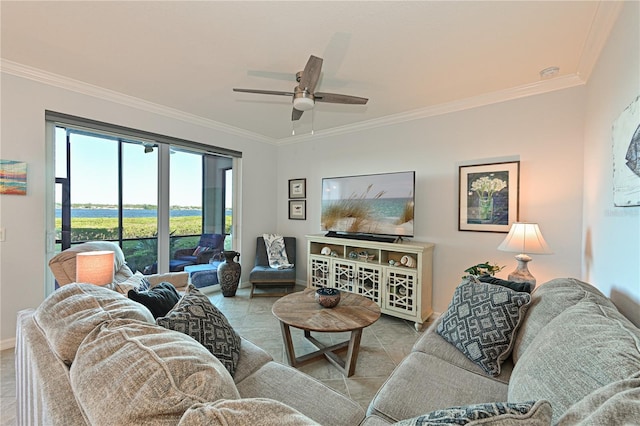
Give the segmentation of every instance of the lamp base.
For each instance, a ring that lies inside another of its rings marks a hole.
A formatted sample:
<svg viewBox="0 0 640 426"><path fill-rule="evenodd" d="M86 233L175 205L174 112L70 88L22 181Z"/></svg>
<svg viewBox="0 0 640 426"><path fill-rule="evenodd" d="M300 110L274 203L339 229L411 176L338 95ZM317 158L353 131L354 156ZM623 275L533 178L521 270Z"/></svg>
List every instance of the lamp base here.
<svg viewBox="0 0 640 426"><path fill-rule="evenodd" d="M525 254L520 254L515 257L518 262L516 269L508 275L508 280L511 281L525 283L530 283L534 288L536 284L536 279L531 274L528 269L527 263L533 259Z"/></svg>

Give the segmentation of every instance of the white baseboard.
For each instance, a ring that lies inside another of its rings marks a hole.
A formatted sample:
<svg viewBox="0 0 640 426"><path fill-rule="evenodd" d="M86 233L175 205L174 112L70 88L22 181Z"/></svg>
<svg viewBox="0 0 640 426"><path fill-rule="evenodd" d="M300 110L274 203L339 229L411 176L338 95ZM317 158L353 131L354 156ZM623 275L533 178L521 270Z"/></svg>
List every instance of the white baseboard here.
<svg viewBox="0 0 640 426"><path fill-rule="evenodd" d="M4 350L14 348L16 343L16 341L15 337L13 338L7 339L0 341L0 350Z"/></svg>

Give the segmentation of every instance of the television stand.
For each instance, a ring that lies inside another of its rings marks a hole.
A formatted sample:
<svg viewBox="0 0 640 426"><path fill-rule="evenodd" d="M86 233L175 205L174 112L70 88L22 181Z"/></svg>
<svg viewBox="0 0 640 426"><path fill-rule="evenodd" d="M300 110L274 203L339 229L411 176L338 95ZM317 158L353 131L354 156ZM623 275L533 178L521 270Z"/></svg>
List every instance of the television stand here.
<svg viewBox="0 0 640 426"><path fill-rule="evenodd" d="M366 241L382 242L389 243L393 243L402 241L402 237L389 236L368 234L346 234L329 231L324 237L339 238Z"/></svg>
<svg viewBox="0 0 640 426"><path fill-rule="evenodd" d="M393 243L354 239L354 235L342 233L336 238L323 235L307 235L307 288L328 287L364 296L374 301L381 309L382 313L414 322L417 331L432 313L432 263L434 244L423 242L413 242Z"/></svg>

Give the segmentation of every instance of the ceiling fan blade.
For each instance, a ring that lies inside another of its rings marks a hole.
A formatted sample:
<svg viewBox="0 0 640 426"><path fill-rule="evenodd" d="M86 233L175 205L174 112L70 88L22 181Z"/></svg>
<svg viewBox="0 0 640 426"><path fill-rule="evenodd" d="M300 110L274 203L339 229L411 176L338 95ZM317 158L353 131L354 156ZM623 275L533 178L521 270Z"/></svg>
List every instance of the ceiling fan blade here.
<svg viewBox="0 0 640 426"><path fill-rule="evenodd" d="M334 103L363 105L367 103L368 98L339 94L318 92L314 93L315 101L320 102Z"/></svg>
<svg viewBox="0 0 640 426"><path fill-rule="evenodd" d="M249 89L233 88L233 91L237 92L250 93L260 94L275 95L289 96L293 96L294 94L293 92L275 91L267 90L253 89Z"/></svg>
<svg viewBox="0 0 640 426"><path fill-rule="evenodd" d="M299 83L299 87L304 90L306 88L308 92L313 93L318 82L320 75L322 67L323 59L315 56L311 55L304 69Z"/></svg>
<svg viewBox="0 0 640 426"><path fill-rule="evenodd" d="M293 108L292 111L292 121L296 121L300 119L304 111L296 110L298 109Z"/></svg>

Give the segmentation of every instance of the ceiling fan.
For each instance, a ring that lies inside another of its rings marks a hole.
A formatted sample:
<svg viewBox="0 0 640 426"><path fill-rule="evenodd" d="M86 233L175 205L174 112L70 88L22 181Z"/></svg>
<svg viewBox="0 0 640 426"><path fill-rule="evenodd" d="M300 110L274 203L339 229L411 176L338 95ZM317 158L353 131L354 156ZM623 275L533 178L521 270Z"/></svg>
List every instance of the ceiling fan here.
<svg viewBox="0 0 640 426"><path fill-rule="evenodd" d="M233 88L233 92L241 92L274 95L291 96L293 100L292 121L299 120L304 111L310 110L315 106L315 102L321 102L360 105L367 104L368 98L359 97L341 94L318 92L314 92L319 79L322 67L323 59L315 56L311 55L304 69L296 74L296 80L299 84L295 87L293 92L276 91L255 89L249 89Z"/></svg>

